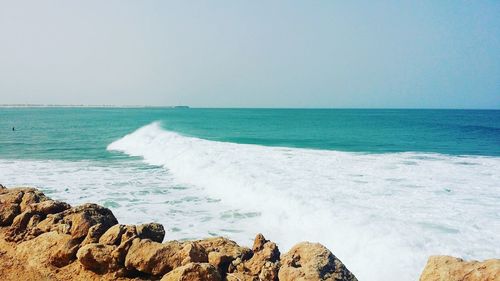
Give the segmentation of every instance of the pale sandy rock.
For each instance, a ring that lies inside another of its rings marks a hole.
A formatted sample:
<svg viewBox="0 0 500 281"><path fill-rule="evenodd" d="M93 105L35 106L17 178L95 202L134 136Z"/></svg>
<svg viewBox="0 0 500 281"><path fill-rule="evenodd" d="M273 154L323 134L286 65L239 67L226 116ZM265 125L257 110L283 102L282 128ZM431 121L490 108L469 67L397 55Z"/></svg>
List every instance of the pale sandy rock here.
<svg viewBox="0 0 500 281"><path fill-rule="evenodd" d="M428 261L420 277L420 281L500 281L500 259L492 259L481 262L475 261L465 261L459 258L448 256L431 256Z"/></svg>
<svg viewBox="0 0 500 281"><path fill-rule="evenodd" d="M171 241L164 243L160 243L147 239L142 240L137 238L133 240L132 244L129 249L125 259L125 267L130 270L135 270L154 275L162 275L179 266L184 265L190 262L207 262L208 259L204 248L197 244L192 242L188 243L181 243L177 241Z"/></svg>
<svg viewBox="0 0 500 281"><path fill-rule="evenodd" d="M83 266L85 268L93 271L99 273L103 273L115 270L118 270L122 266L114 253L117 247L113 245L108 245L96 243L92 243L84 246L79 249L76 256L77 256L78 260Z"/></svg>
<svg viewBox="0 0 500 281"><path fill-rule="evenodd" d="M323 280L334 281L353 281L357 280L353 274L346 268L342 262L338 259L325 247L318 243L303 242L296 245L287 253L281 257L281 266L279 270L279 281L290 281L294 280L311 281Z"/></svg>
<svg viewBox="0 0 500 281"><path fill-rule="evenodd" d="M52 264L53 260L58 258L59 253L61 249L71 244L72 239L70 235L57 233L58 232L50 232L39 235L39 236L28 241L23 242L17 245L17 253L21 258L25 258L29 261L30 265L37 267L44 267Z"/></svg>
<svg viewBox="0 0 500 281"><path fill-rule="evenodd" d="M105 227L110 227L118 223L112 212L108 209L95 204L84 204L84 205L73 207L60 213L48 215L46 219L40 222L37 226L42 232L55 231L62 233L69 234L74 238L78 239L87 236L89 230L92 226L100 223Z"/></svg>
<svg viewBox="0 0 500 281"><path fill-rule="evenodd" d="M72 206L64 202L51 200L47 200L38 203L34 203L28 206L27 209L45 215L58 213L68 209Z"/></svg>
<svg viewBox="0 0 500 281"><path fill-rule="evenodd" d="M19 204L14 203L0 202L0 226L6 226L12 224L13 221L16 216L20 214L20 209Z"/></svg>
<svg viewBox="0 0 500 281"><path fill-rule="evenodd" d="M214 266L207 263L188 263L188 264L176 268L162 277L161 281L222 281L220 274Z"/></svg>
<svg viewBox="0 0 500 281"><path fill-rule="evenodd" d="M209 263L213 265L223 274L227 271L229 266L231 262L239 258L242 259L248 259L252 255L252 251L249 248L240 246L235 242L226 238L220 237L216 237L195 241L205 248L205 249L208 254L208 259Z"/></svg>
<svg viewBox="0 0 500 281"><path fill-rule="evenodd" d="M90 227L86 237L85 238L82 242L81 245L82 246L92 243L98 243L102 235L108 230L107 226L102 224L103 223L99 223Z"/></svg>
<svg viewBox="0 0 500 281"><path fill-rule="evenodd" d="M238 272L243 274L247 279L251 277L261 279L259 280L273 281L278 280L278 276L280 252L276 244L268 240L266 240L262 234L258 234L255 239L252 249L253 249L253 256L249 259L245 261L240 259L233 262L230 271L236 273Z"/></svg>

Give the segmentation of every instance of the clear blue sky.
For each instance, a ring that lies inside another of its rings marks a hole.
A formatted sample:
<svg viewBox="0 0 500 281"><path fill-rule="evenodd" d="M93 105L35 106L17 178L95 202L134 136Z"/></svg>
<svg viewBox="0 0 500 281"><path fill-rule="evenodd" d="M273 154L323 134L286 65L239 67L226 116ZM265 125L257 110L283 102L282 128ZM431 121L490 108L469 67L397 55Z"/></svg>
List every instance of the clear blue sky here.
<svg viewBox="0 0 500 281"><path fill-rule="evenodd" d="M229 1L17 1L0 1L0 103L116 104L129 105L169 105L184 104L200 107L387 107L452 108L500 108L500 1Z"/></svg>

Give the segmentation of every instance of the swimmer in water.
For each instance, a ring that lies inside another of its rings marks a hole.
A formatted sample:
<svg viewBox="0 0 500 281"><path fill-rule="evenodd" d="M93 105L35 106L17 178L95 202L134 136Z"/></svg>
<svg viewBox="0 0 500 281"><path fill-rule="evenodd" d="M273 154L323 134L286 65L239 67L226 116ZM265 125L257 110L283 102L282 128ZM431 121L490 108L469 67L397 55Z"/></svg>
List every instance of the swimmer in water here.
<svg viewBox="0 0 500 281"><path fill-rule="evenodd" d="M15 131L15 127L12 127L12 131Z"/></svg>

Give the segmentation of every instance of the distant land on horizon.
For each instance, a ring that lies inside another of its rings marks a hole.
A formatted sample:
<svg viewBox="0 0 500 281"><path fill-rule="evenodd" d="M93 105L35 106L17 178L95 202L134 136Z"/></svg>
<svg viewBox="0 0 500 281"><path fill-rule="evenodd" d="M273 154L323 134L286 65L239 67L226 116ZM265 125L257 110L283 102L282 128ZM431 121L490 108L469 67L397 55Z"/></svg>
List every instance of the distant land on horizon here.
<svg viewBox="0 0 500 281"><path fill-rule="evenodd" d="M472 108L432 107L421 108L415 107L193 107L186 105L128 105L106 104L0 104L0 108L17 107L25 108L34 107L51 107L55 108L59 107L78 108L78 107L85 108L167 108L190 109L198 108L199 109L343 109L347 110L351 109L384 110L402 110L406 109L411 110L495 110L493 111L500 110L500 108Z"/></svg>

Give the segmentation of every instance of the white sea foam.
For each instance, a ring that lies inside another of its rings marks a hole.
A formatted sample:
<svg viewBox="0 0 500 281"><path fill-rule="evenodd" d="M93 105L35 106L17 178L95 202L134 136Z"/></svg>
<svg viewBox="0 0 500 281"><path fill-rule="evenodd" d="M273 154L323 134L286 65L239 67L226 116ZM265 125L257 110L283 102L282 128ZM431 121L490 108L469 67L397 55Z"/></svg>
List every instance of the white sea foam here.
<svg viewBox="0 0 500 281"><path fill-rule="evenodd" d="M365 154L291 148L269 147L210 141L186 136L163 130L159 123L152 123L110 144L108 149L142 157L149 167L134 160L112 163L49 161L14 161L0 160L0 183L13 184L37 184L52 196L75 204L90 201L109 205L122 223L138 223L153 220L166 224L169 239L194 238L210 235L224 235L248 245L256 232L263 232L270 240L277 241L283 252L300 240L318 241L330 248L360 280L417 280L428 256L434 254L448 254L467 258L482 259L500 256L500 157L464 157L419 153Z"/></svg>
<svg viewBox="0 0 500 281"><path fill-rule="evenodd" d="M178 182L199 187L209 195L242 210L262 213L247 229L242 227L243 234L238 235L238 239L246 239L259 230L286 249L299 240L318 241L328 246L362 280L415 280L430 254L446 254L479 259L500 256L500 159L491 157L460 157L435 154L405 153L383 154L366 154L331 151L259 146L210 141L186 136L163 130L158 123L153 123L109 145L108 149L121 151L133 156L142 156L147 163L164 166Z"/></svg>

